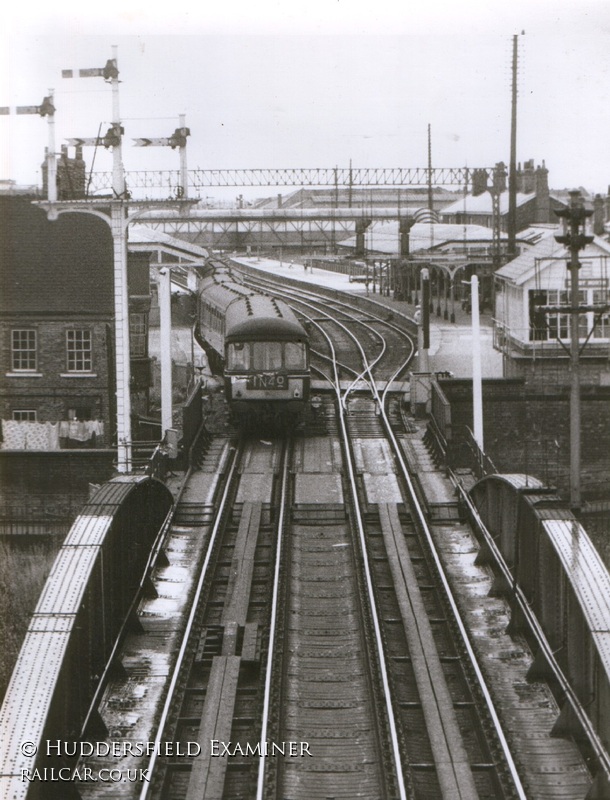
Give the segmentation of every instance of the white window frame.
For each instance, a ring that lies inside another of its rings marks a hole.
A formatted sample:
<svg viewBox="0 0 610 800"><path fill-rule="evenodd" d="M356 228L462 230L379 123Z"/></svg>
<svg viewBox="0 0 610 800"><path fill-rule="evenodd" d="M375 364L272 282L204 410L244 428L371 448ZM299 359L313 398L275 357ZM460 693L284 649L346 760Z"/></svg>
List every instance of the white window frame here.
<svg viewBox="0 0 610 800"><path fill-rule="evenodd" d="M38 331L34 328L13 328L11 331L11 370L15 373L36 373L38 365ZM29 334L33 334L33 346L30 345L28 340L28 346L24 347L18 346L22 343L15 341L15 335L28 334L29 341ZM30 358L27 354L33 353L33 366L18 366L16 362L17 360L21 361L25 357L29 362Z"/></svg>
<svg viewBox="0 0 610 800"><path fill-rule="evenodd" d="M130 324L130 356L136 358L147 357L147 339L148 333L147 314L144 312L131 312L129 316ZM135 347L135 343L141 343L141 346Z"/></svg>
<svg viewBox="0 0 610 800"><path fill-rule="evenodd" d="M88 374L92 372L93 364L93 346L91 329L87 328L73 328L66 330L66 369L69 374ZM71 357L74 361L71 367ZM80 335L80 343L78 340L78 335ZM84 346L88 343L88 347Z"/></svg>

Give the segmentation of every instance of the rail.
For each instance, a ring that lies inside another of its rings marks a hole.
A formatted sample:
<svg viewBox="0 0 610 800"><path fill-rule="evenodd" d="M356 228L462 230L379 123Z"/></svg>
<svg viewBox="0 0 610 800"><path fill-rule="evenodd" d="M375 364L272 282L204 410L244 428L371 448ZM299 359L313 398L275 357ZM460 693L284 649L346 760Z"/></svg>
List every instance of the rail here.
<svg viewBox="0 0 610 800"><path fill-rule="evenodd" d="M148 773L153 775L158 755L161 751L161 744L165 727L170 716L174 694L182 671L182 667L186 657L191 632L195 625L198 607L208 575L208 570L215 544L225 516L231 489L241 456L241 448L236 448L233 452L233 458L227 473L224 490L220 499L215 521L209 539L205 556L191 603L191 608L182 639L182 643L173 668L171 680L167 691L166 698L157 727L157 733L155 737L153 753L148 764ZM143 787L139 796L140 800L146 800L152 788L151 783L144 783Z"/></svg>
<svg viewBox="0 0 610 800"><path fill-rule="evenodd" d="M279 609L279 597L282 561L282 546L285 536L285 529L286 511L288 499L289 469L291 446L287 445L285 454L280 492L279 513L277 525L277 546L274 569L271 608L271 616L269 632L269 645L267 658L263 704L263 713L260 740L264 743L267 739L269 720L271 711L272 683L274 676L273 666L274 656L276 652L277 620ZM267 754L263 753L260 758L256 794L256 800L264 800L265 794L265 773Z"/></svg>
<svg viewBox="0 0 610 800"><path fill-rule="evenodd" d="M481 691L484 700L515 788L516 795L522 800L527 800L526 795L509 747L488 686L479 664L465 624L452 591L423 508L419 500L414 480L405 460L402 449L395 435L385 410L385 401L388 394L388 387L380 397L375 384L375 396L381 410L381 418L387 437L391 444L397 464L410 496L409 500L414 524L421 530L428 544L429 550L464 647Z"/></svg>

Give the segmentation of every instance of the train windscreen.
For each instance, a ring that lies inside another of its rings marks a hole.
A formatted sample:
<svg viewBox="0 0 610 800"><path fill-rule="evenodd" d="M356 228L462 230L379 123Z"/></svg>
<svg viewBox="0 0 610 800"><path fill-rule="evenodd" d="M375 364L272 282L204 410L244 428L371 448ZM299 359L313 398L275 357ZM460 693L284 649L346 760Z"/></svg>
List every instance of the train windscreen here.
<svg viewBox="0 0 610 800"><path fill-rule="evenodd" d="M233 342L227 346L227 370L232 371L264 371L285 369L290 371L307 369L307 357L305 344L300 342Z"/></svg>

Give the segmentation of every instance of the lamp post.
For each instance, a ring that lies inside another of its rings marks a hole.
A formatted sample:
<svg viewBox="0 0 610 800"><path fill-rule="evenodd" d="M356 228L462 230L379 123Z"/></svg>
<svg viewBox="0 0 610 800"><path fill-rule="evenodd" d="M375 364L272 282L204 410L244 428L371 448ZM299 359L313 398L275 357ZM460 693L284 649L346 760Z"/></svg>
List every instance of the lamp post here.
<svg viewBox="0 0 610 800"><path fill-rule="evenodd" d="M564 222L564 235L554 237L557 242L566 246L570 253L568 265L570 273L570 366L571 370L570 381L570 506L577 511L581 504L581 486L580 482L581 460L581 441L580 430L581 426L579 344L579 275L580 263L577 255L586 245L593 241L593 237L584 234L586 220L593 212L584 208L584 204L579 190L570 191L570 207L555 212Z"/></svg>

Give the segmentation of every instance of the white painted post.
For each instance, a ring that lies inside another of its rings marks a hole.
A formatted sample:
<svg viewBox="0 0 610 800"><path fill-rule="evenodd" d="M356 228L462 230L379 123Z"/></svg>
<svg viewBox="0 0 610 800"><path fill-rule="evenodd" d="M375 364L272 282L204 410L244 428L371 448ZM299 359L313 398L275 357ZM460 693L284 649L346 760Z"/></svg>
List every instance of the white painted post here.
<svg viewBox="0 0 610 800"><path fill-rule="evenodd" d="M430 324L429 319L430 289L429 270L425 267L421 269L420 280L421 292L420 322L418 325L418 342L419 364L419 372L426 373L430 372L429 361L429 332Z"/></svg>
<svg viewBox="0 0 610 800"><path fill-rule="evenodd" d="M131 472L132 442L131 428L130 365L129 317L127 273L127 244L125 211L122 203L112 202L111 207L111 223L114 252L114 283L116 383L118 471L127 473Z"/></svg>
<svg viewBox="0 0 610 800"><path fill-rule="evenodd" d="M471 279L472 336L473 340L472 346L473 370L473 407L474 437L481 451L484 452L483 426L482 391L482 374L480 340L479 297L478 277L474 274Z"/></svg>
<svg viewBox="0 0 610 800"><path fill-rule="evenodd" d="M117 143L113 145L113 190L115 201L111 203L112 230L114 247L115 338L116 370L117 428L118 471L129 473L132 467L132 443L130 386L131 382L127 259L127 223L126 210L123 203L125 186L122 158L121 137ZM112 124L120 127L119 80L117 75L111 80L113 109ZM113 57L118 70L117 47L113 46Z"/></svg>
<svg viewBox="0 0 610 800"><path fill-rule="evenodd" d="M158 289L158 297L160 316L160 355L161 377L161 410L162 436L164 437L168 429L173 427L172 390L171 330L171 287L170 282L171 274L169 269L164 268L159 271Z"/></svg>
<svg viewBox="0 0 610 800"><path fill-rule="evenodd" d="M125 182L122 158L122 142L120 136L118 143L113 146L113 190L116 198L123 198L125 191ZM119 79L118 76L111 79L113 113L112 124L120 128L121 122L120 117L119 94ZM114 61L118 69L117 46L112 47Z"/></svg>

